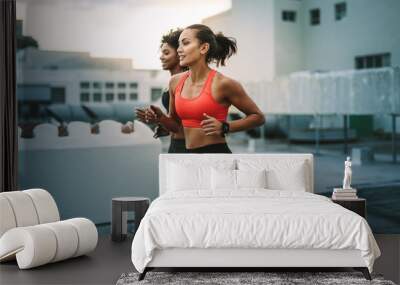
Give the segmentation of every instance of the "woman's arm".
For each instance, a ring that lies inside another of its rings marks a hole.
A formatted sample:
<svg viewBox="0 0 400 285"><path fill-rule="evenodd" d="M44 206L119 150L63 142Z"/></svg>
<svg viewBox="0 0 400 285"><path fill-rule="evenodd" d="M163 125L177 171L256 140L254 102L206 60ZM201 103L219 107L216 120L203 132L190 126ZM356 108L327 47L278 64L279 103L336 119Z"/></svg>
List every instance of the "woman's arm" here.
<svg viewBox="0 0 400 285"><path fill-rule="evenodd" d="M230 105L234 105L239 110L246 114L245 118L228 122L229 126L229 132L237 132L252 129L261 125L264 124L265 120L264 116L261 111L250 97L246 93L240 83L224 76L217 82L215 89L218 97ZM222 122L204 113L205 121L204 119L201 124L203 129L207 135L218 135L222 134Z"/></svg>
<svg viewBox="0 0 400 285"><path fill-rule="evenodd" d="M169 84L169 92L170 96L169 105L169 113L170 114L166 115L160 109L154 106L151 106L151 112L152 110L154 116L156 116L159 123L165 128L172 132L177 133L181 131L182 127L180 119L176 113L175 108L174 92L177 85L180 77L182 75L178 74L171 77Z"/></svg>
<svg viewBox="0 0 400 285"><path fill-rule="evenodd" d="M221 81L219 87L223 95L223 97L239 110L245 114L246 114L246 117L242 119L231 121L229 123L230 127L228 132L237 132L252 129L259 126L263 125L265 122L265 118L262 112L251 98L249 97L240 83L234 80L224 77Z"/></svg>

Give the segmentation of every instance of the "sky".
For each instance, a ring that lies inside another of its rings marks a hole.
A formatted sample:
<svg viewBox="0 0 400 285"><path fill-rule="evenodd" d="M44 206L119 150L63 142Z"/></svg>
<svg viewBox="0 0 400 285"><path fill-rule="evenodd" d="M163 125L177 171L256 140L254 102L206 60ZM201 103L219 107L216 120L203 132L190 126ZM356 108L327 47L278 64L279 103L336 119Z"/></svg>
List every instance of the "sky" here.
<svg viewBox="0 0 400 285"><path fill-rule="evenodd" d="M89 52L93 56L98 56L122 58L132 58L134 68L155 69L160 69L159 54L160 37L172 28L183 27L196 23L200 23L202 19L230 9L232 0L97 0L17 0L17 18L24 20L23 33L33 37L38 41L40 49L47 50L80 51Z"/></svg>

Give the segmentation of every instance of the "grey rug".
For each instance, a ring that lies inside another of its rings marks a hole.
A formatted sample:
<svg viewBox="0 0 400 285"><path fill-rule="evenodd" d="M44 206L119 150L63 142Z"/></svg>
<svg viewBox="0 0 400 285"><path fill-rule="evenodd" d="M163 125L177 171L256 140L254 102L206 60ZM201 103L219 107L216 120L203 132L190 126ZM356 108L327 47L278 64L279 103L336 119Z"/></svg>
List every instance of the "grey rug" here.
<svg viewBox="0 0 400 285"><path fill-rule="evenodd" d="M228 285L257 284L278 284L282 285L303 284L326 284L330 285L365 284L396 285L392 281L384 280L382 276L378 275L372 275L373 281L366 280L361 272L148 272L144 280L138 281L138 273L123 273L116 284L118 285L149 284L155 284L159 285L168 284L175 285L198 284Z"/></svg>

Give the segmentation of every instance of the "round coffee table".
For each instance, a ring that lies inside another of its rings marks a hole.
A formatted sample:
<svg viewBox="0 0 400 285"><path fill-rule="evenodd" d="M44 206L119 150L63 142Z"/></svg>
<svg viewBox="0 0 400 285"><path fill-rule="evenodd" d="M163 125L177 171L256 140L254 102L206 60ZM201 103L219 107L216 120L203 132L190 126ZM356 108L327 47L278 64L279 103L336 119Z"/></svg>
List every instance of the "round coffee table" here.
<svg viewBox="0 0 400 285"><path fill-rule="evenodd" d="M113 241L122 241L126 239L127 233L127 215L129 211L133 211L135 216L135 225L137 229L149 206L150 202L150 198L140 197L117 197L112 199L112 215L111 236Z"/></svg>

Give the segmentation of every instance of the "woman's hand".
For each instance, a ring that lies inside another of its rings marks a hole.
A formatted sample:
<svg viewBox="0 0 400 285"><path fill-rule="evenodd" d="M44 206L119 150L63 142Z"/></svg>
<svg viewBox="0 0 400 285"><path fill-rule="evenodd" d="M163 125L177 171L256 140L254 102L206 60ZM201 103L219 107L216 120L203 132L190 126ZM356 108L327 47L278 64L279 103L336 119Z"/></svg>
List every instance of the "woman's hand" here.
<svg viewBox="0 0 400 285"><path fill-rule="evenodd" d="M215 118L210 116L205 113L204 112L205 121L204 119L201 123L202 128L207 136L210 135L221 135L222 133L222 123Z"/></svg>
<svg viewBox="0 0 400 285"><path fill-rule="evenodd" d="M136 117L141 121L145 123L148 123L148 119L146 115L146 109L137 109L135 110L136 114Z"/></svg>
<svg viewBox="0 0 400 285"><path fill-rule="evenodd" d="M157 124L159 123L159 119L163 114L163 113L160 108L152 105L148 108L144 109L136 109L136 115L139 119L141 121L150 124Z"/></svg>
<svg viewBox="0 0 400 285"><path fill-rule="evenodd" d="M130 133L134 132L134 126L133 122L129 121L127 123L121 126L121 132L126 134L130 134Z"/></svg>
<svg viewBox="0 0 400 285"><path fill-rule="evenodd" d="M155 117L155 118L159 119L163 116L165 116L165 115L159 107L152 105L150 105L149 112L150 116Z"/></svg>

